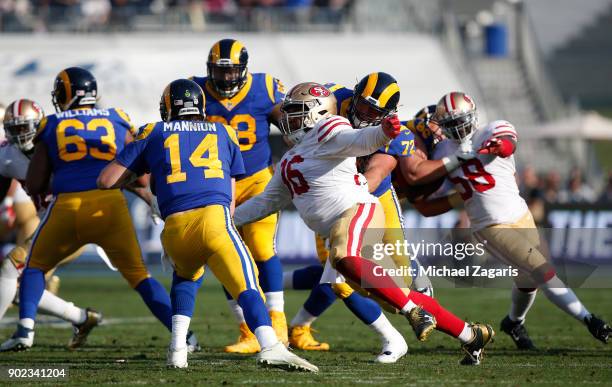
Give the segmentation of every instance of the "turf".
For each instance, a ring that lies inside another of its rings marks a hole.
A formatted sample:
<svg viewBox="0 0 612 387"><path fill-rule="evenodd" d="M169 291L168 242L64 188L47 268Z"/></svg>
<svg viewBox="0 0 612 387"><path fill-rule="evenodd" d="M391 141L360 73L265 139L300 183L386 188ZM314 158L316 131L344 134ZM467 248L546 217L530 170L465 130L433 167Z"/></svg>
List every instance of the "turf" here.
<svg viewBox="0 0 612 387"><path fill-rule="evenodd" d="M0 366L69 366L69 379L64 381L29 381L33 384L102 385L233 385L237 384L256 385L348 385L359 384L382 385L527 385L557 385L561 384L612 385L612 346L606 346L594 340L583 326L555 309L547 300L540 295L530 314L528 328L540 351L529 353L518 352L508 337L499 333L481 367L463 367L456 364L460 356L457 343L438 332L425 344L416 342L406 321L397 315L390 318L405 335L410 347L409 355L393 365L378 365L371 362L379 346L377 338L348 312L341 302L337 302L316 324L318 337L331 343L331 351L327 353L298 352L319 366L321 372L317 375L258 369L252 356L223 354L222 347L237 338L237 327L230 315L221 290L214 279L208 279L200 291L192 326L204 347L203 352L191 355L188 370L166 370L165 353L170 334L151 317L136 293L130 290L118 276L67 273L63 276L60 294L79 305L91 305L103 312L107 323L93 331L86 347L75 353L63 349L71 333L67 325L42 323L37 326L35 347L25 353L0 353ZM496 329L509 304L509 290L437 289L436 295L441 302L462 317L492 323ZM612 289L584 290L577 292L591 310L612 317ZM306 297L306 292L291 291L286 294L286 308L290 318ZM4 323L0 327L0 336L3 340L13 332L13 325ZM157 276L168 286L169 274ZM6 318L15 317L17 311L13 307ZM0 384L17 385L4 378Z"/></svg>

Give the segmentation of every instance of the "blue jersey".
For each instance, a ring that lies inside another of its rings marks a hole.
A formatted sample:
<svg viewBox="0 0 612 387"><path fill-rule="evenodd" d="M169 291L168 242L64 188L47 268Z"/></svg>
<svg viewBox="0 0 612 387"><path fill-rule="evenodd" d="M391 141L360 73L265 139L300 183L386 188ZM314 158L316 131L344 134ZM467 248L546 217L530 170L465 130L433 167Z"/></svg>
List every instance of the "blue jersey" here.
<svg viewBox="0 0 612 387"><path fill-rule="evenodd" d="M84 191L97 189L96 180L103 168L124 148L127 132L135 132L128 116L120 109L102 109L94 108L69 110L45 117L40 123L35 141L43 141L47 148L52 167L52 190L53 194Z"/></svg>
<svg viewBox="0 0 612 387"><path fill-rule="evenodd" d="M428 156L431 157L436 143L434 133L428 128L426 120L415 118L414 119L402 122L402 124L408 128L414 135L419 137L423 142L425 146L426 150Z"/></svg>
<svg viewBox="0 0 612 387"><path fill-rule="evenodd" d="M389 144L386 146L379 149L376 153L381 153L388 154L395 157L410 157L414 152L414 137L412 133L405 128L402 128L400 135ZM353 97L353 90L352 90L340 85L332 83L325 84L325 86L334 93L337 101L337 110L341 116L347 117L348 109ZM379 197L392 187L391 173L384 178L376 189L372 194L377 197Z"/></svg>
<svg viewBox="0 0 612 387"><path fill-rule="evenodd" d="M244 166L235 132L232 128L225 124L196 121L179 121L150 123L141 128L136 141L129 143L117 157L119 163L138 175L151 172L154 191L157 198L161 214L164 219L174 213L216 204L230 207L232 197L231 178L244 173Z"/></svg>
<svg viewBox="0 0 612 387"><path fill-rule="evenodd" d="M281 82L267 74L259 73L252 74L249 73L245 84L237 94L230 98L223 98L218 95L206 77L192 77L192 80L203 88L206 99L205 111L208 121L228 124L236 130L245 166L245 174L239 178L247 177L265 168L269 167L272 163L272 154L268 139L270 128L269 116L275 105L281 102L284 97L284 88Z"/></svg>

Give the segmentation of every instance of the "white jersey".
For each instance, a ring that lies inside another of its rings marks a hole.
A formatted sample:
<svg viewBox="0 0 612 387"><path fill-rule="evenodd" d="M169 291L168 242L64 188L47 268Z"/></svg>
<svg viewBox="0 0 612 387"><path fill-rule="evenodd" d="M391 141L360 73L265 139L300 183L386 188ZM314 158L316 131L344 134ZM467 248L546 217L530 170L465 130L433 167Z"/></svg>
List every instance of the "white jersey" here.
<svg viewBox="0 0 612 387"><path fill-rule="evenodd" d="M305 134L301 142L288 151L282 158L264 192L260 195L247 201L236 209L234 220L237 226L257 220L277 211L292 202L309 228L321 235L327 237L333 224L343 212L358 203L375 203L379 200L369 193L366 178L357 172L356 157L368 155L390 142L379 126L355 130L345 117L332 116L318 122L315 127Z"/></svg>
<svg viewBox="0 0 612 387"><path fill-rule="evenodd" d="M528 210L527 204L520 195L515 176L516 170L514 156L504 158L486 154L478 154L476 158L468 161L454 171L449 174L449 179L460 193L464 201L466 211L470 219L472 229L476 230L496 224L509 224L514 223L522 217ZM516 130L510 122L498 120L492 122L476 131L472 138L472 146L475 151L481 148L486 142L495 137L502 136L511 136L517 138ZM459 145L455 141L444 140L435 147L433 159L439 159L454 154Z"/></svg>
<svg viewBox="0 0 612 387"><path fill-rule="evenodd" d="M30 160L16 147L6 141L5 141L0 144L0 175L9 178L13 178L21 181L25 180Z"/></svg>

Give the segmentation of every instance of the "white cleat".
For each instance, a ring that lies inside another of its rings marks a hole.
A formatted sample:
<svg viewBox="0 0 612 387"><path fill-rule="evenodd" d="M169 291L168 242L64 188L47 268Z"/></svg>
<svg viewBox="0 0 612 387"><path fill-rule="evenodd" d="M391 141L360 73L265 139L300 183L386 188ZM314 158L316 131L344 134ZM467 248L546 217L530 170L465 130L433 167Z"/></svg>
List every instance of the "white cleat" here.
<svg viewBox="0 0 612 387"><path fill-rule="evenodd" d="M170 346L167 353L167 368L188 368L188 363L187 359L188 357L188 348L184 347L179 349L175 349Z"/></svg>
<svg viewBox="0 0 612 387"><path fill-rule="evenodd" d="M290 371L318 372L318 367L312 364L291 352L280 342L278 342L270 347L261 350L261 351L257 356L257 363L263 367L274 367L284 369Z"/></svg>
<svg viewBox="0 0 612 387"><path fill-rule="evenodd" d="M17 330L12 337L0 345L0 352L14 351L16 352L25 351L33 346L34 334L34 330L26 328L21 325L17 325Z"/></svg>
<svg viewBox="0 0 612 387"><path fill-rule="evenodd" d="M197 338L194 332L193 331L189 331L187 335L187 339L186 341L188 353L192 353L201 351L202 350Z"/></svg>
<svg viewBox="0 0 612 387"><path fill-rule="evenodd" d="M408 346L406 342L401 335L392 341L386 341L384 344L380 354L375 358L375 362L385 364L391 364L396 362L406 354L408 350Z"/></svg>

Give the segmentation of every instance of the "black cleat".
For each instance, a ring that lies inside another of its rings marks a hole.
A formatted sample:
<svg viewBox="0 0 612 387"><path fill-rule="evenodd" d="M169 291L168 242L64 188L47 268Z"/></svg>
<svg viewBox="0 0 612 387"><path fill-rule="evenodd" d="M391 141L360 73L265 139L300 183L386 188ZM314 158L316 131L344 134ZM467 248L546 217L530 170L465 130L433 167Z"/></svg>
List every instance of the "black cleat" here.
<svg viewBox="0 0 612 387"><path fill-rule="evenodd" d="M435 317L420 306L417 306L410 311L406 316L414 331L416 336L419 341L426 341L429 336L434 330L437 324Z"/></svg>
<svg viewBox="0 0 612 387"><path fill-rule="evenodd" d="M587 326L590 333L597 339L601 341L606 344L610 338L612 334L612 329L609 324L592 314L590 314L584 318L584 321Z"/></svg>
<svg viewBox="0 0 612 387"><path fill-rule="evenodd" d="M523 322L518 322L512 321L507 315L501 322L500 326L500 330L509 335L519 350L535 350L537 349L530 338L526 328L525 327Z"/></svg>
<svg viewBox="0 0 612 387"><path fill-rule="evenodd" d="M463 344L461 348L465 353L464 357L460 361L460 365L479 365L484 357L484 349L487 344L493 340L495 333L490 325L478 323L469 324L474 334L474 338L469 343Z"/></svg>

